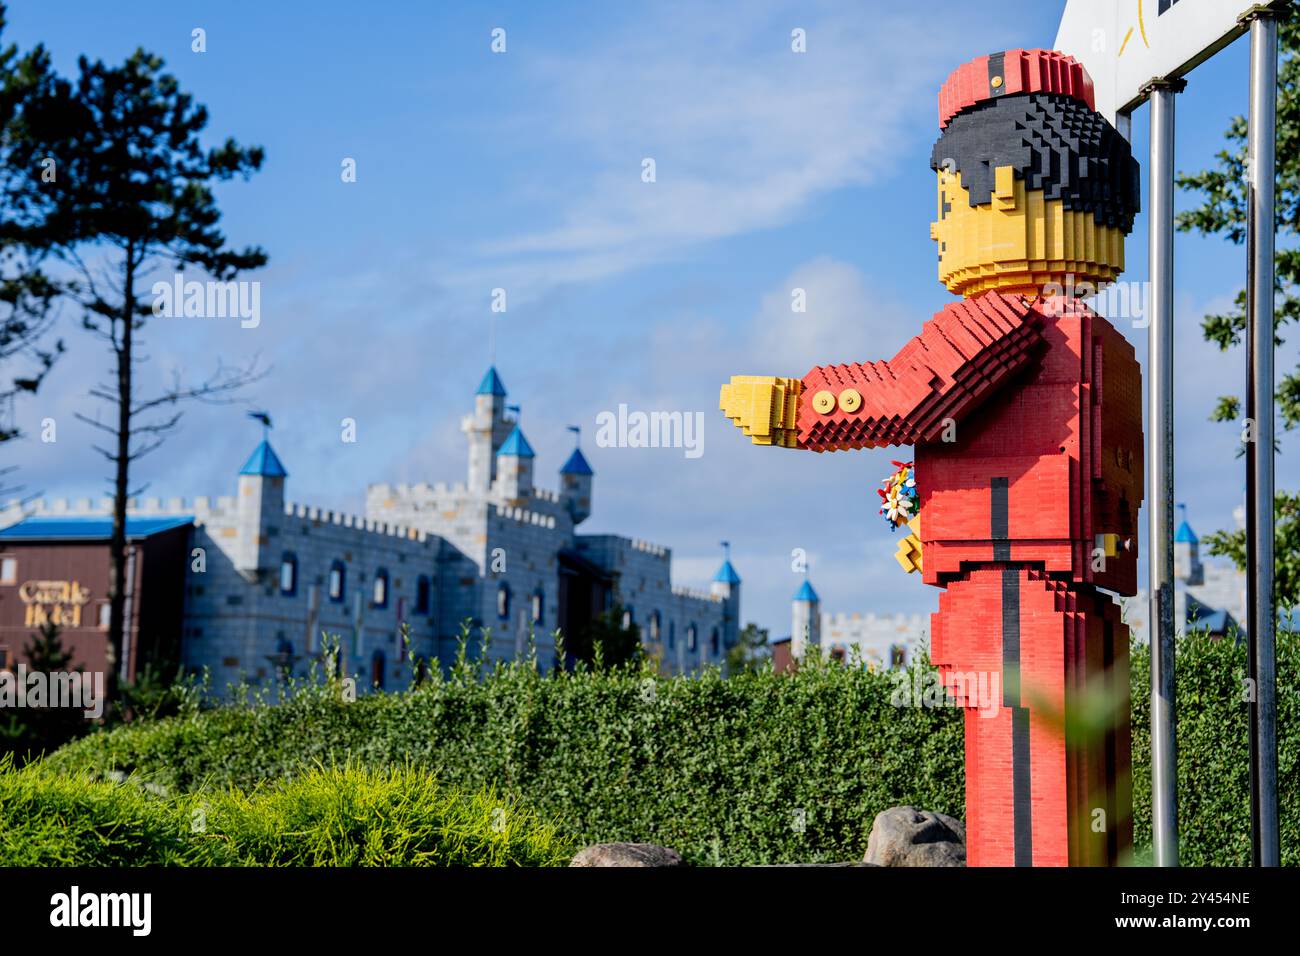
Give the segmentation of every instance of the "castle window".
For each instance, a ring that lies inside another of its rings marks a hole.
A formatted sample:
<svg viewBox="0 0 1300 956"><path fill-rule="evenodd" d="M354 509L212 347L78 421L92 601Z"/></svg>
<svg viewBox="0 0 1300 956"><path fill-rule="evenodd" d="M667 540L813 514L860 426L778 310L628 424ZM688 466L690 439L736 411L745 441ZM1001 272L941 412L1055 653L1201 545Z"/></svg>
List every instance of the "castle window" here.
<svg viewBox="0 0 1300 956"><path fill-rule="evenodd" d="M344 564L336 559L331 566L328 579L328 596L331 601L337 603L343 602L345 597L346 571Z"/></svg>
<svg viewBox="0 0 1300 956"><path fill-rule="evenodd" d="M0 584L15 585L17 578L17 560L15 557L7 556L0 559Z"/></svg>
<svg viewBox="0 0 1300 956"><path fill-rule="evenodd" d="M629 630L633 627L634 619L633 608L629 607L624 610L621 621L621 629L625 631Z"/></svg>
<svg viewBox="0 0 1300 956"><path fill-rule="evenodd" d="M371 685L380 690L384 690L385 683L386 656L382 650L377 649L372 656L371 663Z"/></svg>
<svg viewBox="0 0 1300 956"><path fill-rule="evenodd" d="M504 583L499 585L497 592L497 615L500 620L508 620L510 616L510 602L511 596L508 584Z"/></svg>
<svg viewBox="0 0 1300 956"><path fill-rule="evenodd" d="M97 609L97 626L102 630L108 630L111 623L111 603L108 601L99 602Z"/></svg>
<svg viewBox="0 0 1300 956"><path fill-rule="evenodd" d="M687 650L691 652L695 652L697 648L697 629L694 622L687 627L686 644Z"/></svg>
<svg viewBox="0 0 1300 956"><path fill-rule="evenodd" d="M670 621L669 625L668 640L668 647L670 650L675 648L675 621Z"/></svg>
<svg viewBox="0 0 1300 956"><path fill-rule="evenodd" d="M389 576L387 570L381 568L376 573L373 584L372 595L372 607L379 608L387 607L388 599Z"/></svg>
<svg viewBox="0 0 1300 956"><path fill-rule="evenodd" d="M659 642L661 635L661 620L660 613L656 610L651 613L649 620L649 636L652 641Z"/></svg>
<svg viewBox="0 0 1300 956"><path fill-rule="evenodd" d="M720 636L718 628L714 627L711 632L710 641L710 654L714 657L718 657L720 653Z"/></svg>
<svg viewBox="0 0 1300 956"><path fill-rule="evenodd" d="M281 595L291 596L296 594L297 575L298 565L296 555L287 551L282 557L279 586Z"/></svg>
<svg viewBox="0 0 1300 956"><path fill-rule="evenodd" d="M541 624L543 619L544 609L544 591L540 586L533 592L532 599L532 622L536 624Z"/></svg>
<svg viewBox="0 0 1300 956"><path fill-rule="evenodd" d="M420 614L428 614L430 610L430 580L428 576L424 575L420 575L417 580L416 599L415 613Z"/></svg>

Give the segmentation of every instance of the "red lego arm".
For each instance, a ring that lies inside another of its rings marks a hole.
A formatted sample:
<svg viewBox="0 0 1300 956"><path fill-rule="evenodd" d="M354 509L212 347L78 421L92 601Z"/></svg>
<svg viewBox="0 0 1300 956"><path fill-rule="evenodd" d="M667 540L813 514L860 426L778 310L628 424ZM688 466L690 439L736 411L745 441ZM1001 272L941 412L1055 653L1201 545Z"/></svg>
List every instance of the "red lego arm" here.
<svg viewBox="0 0 1300 956"><path fill-rule="evenodd" d="M939 439L948 420L958 421L1031 360L1032 347L1042 338L1042 318L1023 297L992 292L949 305L924 324L923 330L890 361L816 367L802 379L797 411L797 447L820 452L895 445L913 445Z"/></svg>

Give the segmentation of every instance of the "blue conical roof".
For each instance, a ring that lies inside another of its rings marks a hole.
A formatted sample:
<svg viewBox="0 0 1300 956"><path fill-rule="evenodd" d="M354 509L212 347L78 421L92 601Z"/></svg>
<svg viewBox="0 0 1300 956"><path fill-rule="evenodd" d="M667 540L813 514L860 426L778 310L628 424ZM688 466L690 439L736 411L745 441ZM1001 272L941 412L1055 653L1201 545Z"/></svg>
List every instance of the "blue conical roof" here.
<svg viewBox="0 0 1300 956"><path fill-rule="evenodd" d="M535 454L517 424L498 452L498 455L526 458L534 458Z"/></svg>
<svg viewBox="0 0 1300 956"><path fill-rule="evenodd" d="M264 439L255 449L238 474L266 477L287 477L287 472L268 441Z"/></svg>
<svg viewBox="0 0 1300 956"><path fill-rule="evenodd" d="M489 395L503 397L507 394L505 387L495 367L491 366L486 372L476 393L478 395Z"/></svg>
<svg viewBox="0 0 1300 956"><path fill-rule="evenodd" d="M800 588L795 595L793 600L799 602L819 602L819 597L809 581L805 579Z"/></svg>
<svg viewBox="0 0 1300 956"><path fill-rule="evenodd" d="M1175 535L1175 542L1180 543L1198 543L1198 538L1187 521L1185 519L1179 526Z"/></svg>
<svg viewBox="0 0 1300 956"><path fill-rule="evenodd" d="M585 476L590 476L594 474L593 470L585 458L580 449L575 448L572 454L561 469L561 474L569 474Z"/></svg>
<svg viewBox="0 0 1300 956"><path fill-rule="evenodd" d="M719 582L733 585L740 584L741 580L738 574L729 560L725 560L713 578L714 582Z"/></svg>

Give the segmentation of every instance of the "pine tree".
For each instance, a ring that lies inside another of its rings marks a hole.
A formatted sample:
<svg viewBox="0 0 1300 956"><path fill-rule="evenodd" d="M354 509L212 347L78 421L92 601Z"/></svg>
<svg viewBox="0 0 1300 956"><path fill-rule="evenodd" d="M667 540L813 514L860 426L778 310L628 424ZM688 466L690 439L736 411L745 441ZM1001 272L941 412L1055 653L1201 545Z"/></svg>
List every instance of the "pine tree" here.
<svg viewBox="0 0 1300 956"><path fill-rule="evenodd" d="M74 654L63 646L59 628L56 624L48 622L40 626L38 633L32 636L32 641L24 649L29 668L33 671L52 673L68 669L73 659Z"/></svg>
<svg viewBox="0 0 1300 956"><path fill-rule="evenodd" d="M117 676L126 624L126 515L128 499L144 490L131 485L132 464L157 448L180 421L178 406L188 400L219 401L261 376L254 366L235 370L219 363L209 379L190 385L178 378L155 394L142 394L137 372L146 359L139 335L154 313L150 291L153 279L190 266L223 283L267 262L261 248L232 249L219 227L220 213L211 187L218 182L249 176L262 166L263 152L259 147L245 148L231 139L211 149L201 143L209 114L163 70L163 60L139 49L117 67L80 57L77 82L58 81L29 103L24 113L25 139L13 160L35 177L43 156L55 160L57 177L41 183L52 208L34 237L53 248L75 277L60 285L60 293L80 310L83 327L108 345L111 381L93 386L89 395L108 406L107 421L78 413L77 418L107 436L106 447L95 447L112 465L113 517L109 551L111 565L108 682L109 704L118 699Z"/></svg>

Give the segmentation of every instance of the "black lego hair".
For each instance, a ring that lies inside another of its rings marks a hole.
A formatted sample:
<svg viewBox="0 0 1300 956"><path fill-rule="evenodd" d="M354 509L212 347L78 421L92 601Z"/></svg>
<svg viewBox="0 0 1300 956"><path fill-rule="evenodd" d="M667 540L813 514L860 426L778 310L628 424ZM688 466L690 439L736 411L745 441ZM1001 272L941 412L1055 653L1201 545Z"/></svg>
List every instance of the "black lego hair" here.
<svg viewBox="0 0 1300 956"><path fill-rule="evenodd" d="M1071 97L1047 92L1006 96L981 102L955 117L932 150L931 168L960 173L972 207L991 203L996 169L1010 164L1016 177L1025 181L1027 189L1044 190L1048 199L1063 199L1067 209L1093 212L1098 225L1120 226L1125 234L1132 231L1134 217L1140 207L1140 169L1128 143L1103 116Z"/></svg>

